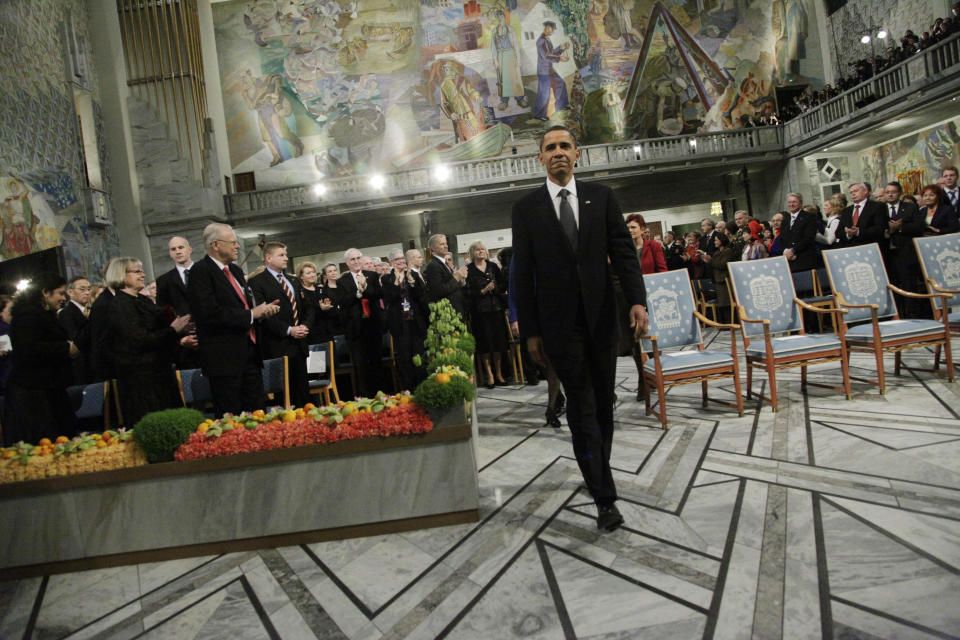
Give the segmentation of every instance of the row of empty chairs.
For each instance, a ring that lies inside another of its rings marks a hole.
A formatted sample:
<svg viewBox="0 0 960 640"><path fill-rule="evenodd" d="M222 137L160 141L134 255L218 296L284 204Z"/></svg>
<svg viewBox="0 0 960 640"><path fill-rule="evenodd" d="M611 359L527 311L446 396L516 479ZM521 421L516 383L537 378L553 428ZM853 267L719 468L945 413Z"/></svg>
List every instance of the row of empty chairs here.
<svg viewBox="0 0 960 640"><path fill-rule="evenodd" d="M743 414L737 346L734 331L739 328L745 350L747 398L751 398L754 368L768 376L769 396L759 396L776 411L778 407L776 371L789 368L801 368L801 386L816 385L841 391L850 399L852 379L876 385L882 395L887 391L883 354L894 353L895 375L901 372L903 350L934 348L933 371L939 371L941 348L945 355L946 375L951 382L954 378L950 334L960 331L960 313L950 313L950 307L960 307L960 234L914 239L928 291L925 295L902 290L889 283L878 245L874 244L824 251L825 273L833 295L823 295L816 272L798 283L783 256L728 264L731 300L739 322L722 325L707 317L702 288L693 289L686 269L644 276L650 322L641 346L651 356L644 365L643 379L647 414L654 413L666 429L665 389L680 384L701 382L703 406L708 403L707 382L719 378L733 378L736 409ZM900 319L893 294L907 298L928 299L933 305L934 319ZM877 379L854 378L850 375L849 355L852 351L872 354L876 360ZM839 361L840 385L808 381L807 367ZM731 332L730 351L705 349L700 324ZM809 335L804 330L803 312L831 320L835 333ZM802 286L812 295L801 298L795 292ZM650 393L656 388L658 404L651 404Z"/></svg>

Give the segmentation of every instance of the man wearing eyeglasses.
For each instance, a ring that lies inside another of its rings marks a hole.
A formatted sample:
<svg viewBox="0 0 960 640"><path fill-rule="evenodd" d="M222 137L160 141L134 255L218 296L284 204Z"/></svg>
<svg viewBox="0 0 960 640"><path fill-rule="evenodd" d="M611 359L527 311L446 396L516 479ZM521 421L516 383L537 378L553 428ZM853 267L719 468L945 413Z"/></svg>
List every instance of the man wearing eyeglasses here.
<svg viewBox="0 0 960 640"><path fill-rule="evenodd" d="M89 310L87 306L90 301L92 288L88 280L83 276L76 276L68 283L67 290L68 300L64 307L57 313L57 319L60 325L67 331L68 339L74 343L80 351L80 356L72 360L73 376L73 384L84 384L88 382L88 366L87 357L89 352L90 340L88 327L89 321Z"/></svg>
<svg viewBox="0 0 960 640"><path fill-rule="evenodd" d="M264 393L261 369L262 361L258 320L275 315L279 311L278 300L256 304L247 286L243 271L234 263L238 257L239 245L235 231L227 224L213 223L204 228L203 239L207 255L190 268L187 286L187 296L199 337L199 356L204 373L209 379L217 413L239 413L244 410L255 410L263 407Z"/></svg>

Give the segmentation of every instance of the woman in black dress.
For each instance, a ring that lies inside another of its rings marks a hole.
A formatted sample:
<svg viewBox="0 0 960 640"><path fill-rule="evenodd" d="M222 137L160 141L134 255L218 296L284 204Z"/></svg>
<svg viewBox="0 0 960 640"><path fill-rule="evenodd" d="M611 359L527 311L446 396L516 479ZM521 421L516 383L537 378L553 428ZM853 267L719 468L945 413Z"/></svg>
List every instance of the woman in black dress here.
<svg viewBox="0 0 960 640"><path fill-rule="evenodd" d="M13 353L5 357L12 359L12 369L6 390L3 424L4 444L11 445L20 441L35 443L44 436L53 439L60 435L72 437L76 430L75 418L66 390L72 379L71 359L79 355L79 349L69 340L66 332L57 321L56 312L65 302L65 279L55 272L42 272L32 279L29 287L17 297L13 304L10 332Z"/></svg>
<svg viewBox="0 0 960 640"><path fill-rule="evenodd" d="M487 252L482 242L476 241L469 246L471 261L467 268L466 286L470 307L471 327L476 339L476 352L482 367L477 376L485 373L488 388L493 388L497 384L506 384L501 371L501 354L507 349L504 307L501 299L508 289L501 269L494 263L487 260Z"/></svg>
<svg viewBox="0 0 960 640"><path fill-rule="evenodd" d="M332 337L326 329L321 317L322 287L318 286L318 276L316 266L311 262L303 262L298 266L297 275L301 285L301 306L314 308L314 319L309 328L308 340L309 344L317 344L329 341Z"/></svg>
<svg viewBox="0 0 960 640"><path fill-rule="evenodd" d="M113 260L106 274L107 283L116 293L111 309L110 325L111 329L113 360L116 368L120 402L125 426L132 427L146 414L154 411L182 406L173 367L174 355L180 336L192 330L189 314L170 318L166 311L139 293L144 284L144 274L141 261L126 257Z"/></svg>
<svg viewBox="0 0 960 640"><path fill-rule="evenodd" d="M338 265L329 263L324 266L321 279L322 289L321 287L320 313L316 315L316 321L320 328L317 330L328 337L324 340L332 340L334 335L343 335L344 331L341 321L339 310L335 302L338 298L339 292L337 282L340 276Z"/></svg>

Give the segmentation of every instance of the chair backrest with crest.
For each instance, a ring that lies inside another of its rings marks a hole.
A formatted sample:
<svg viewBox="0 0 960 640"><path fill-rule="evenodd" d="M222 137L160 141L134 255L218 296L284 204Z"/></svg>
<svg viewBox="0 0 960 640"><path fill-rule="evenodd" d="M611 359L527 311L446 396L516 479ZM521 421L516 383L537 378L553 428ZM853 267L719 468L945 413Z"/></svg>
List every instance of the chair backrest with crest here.
<svg viewBox="0 0 960 640"><path fill-rule="evenodd" d="M897 311L892 291L887 287L888 281L886 271L877 243L827 250L822 253L833 292L843 296L844 301L851 304L864 305L870 304L877 305L877 317L881 319L897 315ZM844 322L849 324L871 319L871 310L867 308L850 308L844 318Z"/></svg>
<svg viewBox="0 0 960 640"><path fill-rule="evenodd" d="M794 301L795 295L793 280L786 258L779 256L764 259L728 263L728 270L738 304L743 308L744 317L754 320L768 320L771 333L789 333L803 329L802 316ZM763 336L763 324L744 322L741 324L745 337Z"/></svg>
<svg viewBox="0 0 960 640"><path fill-rule="evenodd" d="M936 286L942 289L960 291L960 233L916 238L914 241L925 281L932 280ZM948 307L960 307L960 293L952 297L947 303ZM942 299L936 297L935 302L938 309L942 307Z"/></svg>
<svg viewBox="0 0 960 640"><path fill-rule="evenodd" d="M686 269L643 275L648 313L648 325L647 334L658 338L658 349L702 344L702 336L699 322L694 314L696 307L689 275ZM652 345L649 340L643 339L642 344L643 351L652 351Z"/></svg>

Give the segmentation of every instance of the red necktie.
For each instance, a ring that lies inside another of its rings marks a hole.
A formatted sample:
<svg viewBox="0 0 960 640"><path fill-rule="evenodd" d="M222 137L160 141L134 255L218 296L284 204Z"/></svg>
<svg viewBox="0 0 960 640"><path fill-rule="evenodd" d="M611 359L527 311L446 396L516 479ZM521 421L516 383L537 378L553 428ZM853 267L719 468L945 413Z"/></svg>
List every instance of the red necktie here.
<svg viewBox="0 0 960 640"><path fill-rule="evenodd" d="M857 204L854 211L853 218L853 227L857 227L861 205Z"/></svg>
<svg viewBox="0 0 960 640"><path fill-rule="evenodd" d="M277 274L277 278L285 294L291 305L293 315L294 325L299 324L297 307L295 299L292 292L288 286L285 279L281 274Z"/></svg>
<svg viewBox="0 0 960 640"><path fill-rule="evenodd" d="M229 269L226 265L223 270L225 275L243 304L245 309L249 310L250 308L241 288ZM256 344L255 332L252 323L249 329L249 336L252 342Z"/></svg>

